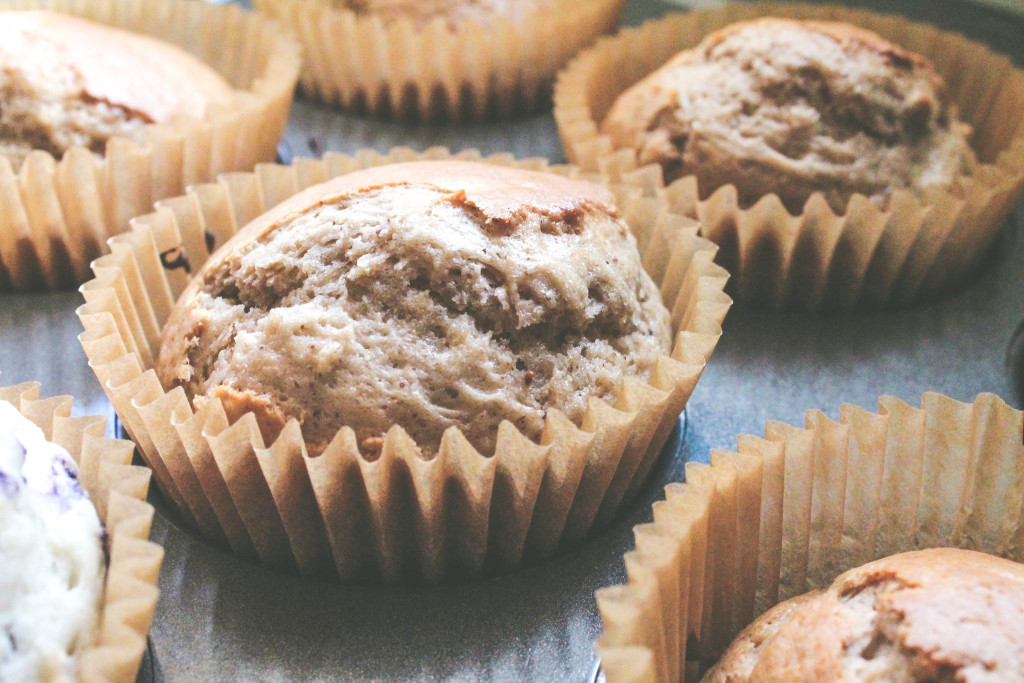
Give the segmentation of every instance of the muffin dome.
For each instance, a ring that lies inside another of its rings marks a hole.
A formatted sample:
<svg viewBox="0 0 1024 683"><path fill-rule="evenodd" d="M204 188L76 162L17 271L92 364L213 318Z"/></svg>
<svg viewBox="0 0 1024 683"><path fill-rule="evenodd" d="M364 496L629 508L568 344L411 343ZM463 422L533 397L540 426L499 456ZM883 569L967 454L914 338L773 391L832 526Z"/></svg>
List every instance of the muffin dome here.
<svg viewBox="0 0 1024 683"><path fill-rule="evenodd" d="M422 26L437 18L443 19L452 27L467 21L472 21L485 26L490 25L496 17L508 18L514 22L520 21L530 12L536 11L546 5L553 4L554 0L332 0L335 6L354 11L361 14L375 14L387 23L405 17Z"/></svg>
<svg viewBox="0 0 1024 683"><path fill-rule="evenodd" d="M975 551L943 548L903 553L878 560L844 573L825 591L804 595L775 606L747 628L703 680L712 683L764 680L811 681L1018 681L1024 668L1024 565Z"/></svg>
<svg viewBox="0 0 1024 683"><path fill-rule="evenodd" d="M34 149L46 151L58 158L69 148L78 144L101 154L109 137L119 136L141 141L145 124L173 122L188 117L202 117L213 103L231 104L233 90L215 71L185 51L155 39L87 21L77 17L41 11L1 11L0 16L0 153L17 166Z"/></svg>
<svg viewBox="0 0 1024 683"><path fill-rule="evenodd" d="M713 33L694 49L681 52L660 69L622 93L601 125L616 147L637 149L638 162L661 164L666 181L695 174L702 197L727 184L736 185L741 206L750 206L765 194L776 193L792 213L799 213L811 193L822 192L834 212L842 213L852 195L860 192L882 206L894 190L904 187L917 193L948 185L957 174L969 170L976 162L967 141L971 127L957 120L942 81L928 61L861 29L843 23L766 18L732 25Z"/></svg>
<svg viewBox="0 0 1024 683"><path fill-rule="evenodd" d="M598 186L549 174L467 162L398 163L349 174L305 191L258 218L211 257L179 299L165 327L156 368L164 387L182 386L195 403L219 396L232 418L253 410L266 439L274 439L288 419L297 418L310 450L322 450L342 426L352 427L363 451L374 453L391 425L401 425L426 453L437 452L444 430L457 426L481 453L493 452L498 424L507 419L529 438L539 438L547 408L556 408L578 421L591 399L613 394L625 376L644 376L656 359L670 350L669 318L656 287L641 266L634 238L619 216L611 194Z"/></svg>

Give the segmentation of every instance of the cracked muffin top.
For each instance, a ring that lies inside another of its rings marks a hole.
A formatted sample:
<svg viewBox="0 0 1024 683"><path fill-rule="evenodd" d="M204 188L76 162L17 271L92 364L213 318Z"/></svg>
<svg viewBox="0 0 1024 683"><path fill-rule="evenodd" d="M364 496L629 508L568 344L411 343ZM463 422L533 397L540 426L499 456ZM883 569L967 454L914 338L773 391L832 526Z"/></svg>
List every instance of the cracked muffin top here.
<svg viewBox="0 0 1024 683"><path fill-rule="evenodd" d="M612 395L626 376L645 378L656 358L670 351L669 317L655 285L641 266L635 240L604 187L555 175L472 162L424 161L377 167L345 175L302 192L257 218L212 256L179 299L164 329L156 370L164 387L182 386L196 405L212 397L221 398L232 420L252 410L267 441L275 438L289 418L297 418L310 451L321 451L344 425L352 428L364 453L379 451L385 431L400 424L427 455L437 453L444 430L457 426L481 454L493 453L498 424L507 419L525 435L538 440L548 408L557 408L578 424L590 399Z"/></svg>
<svg viewBox="0 0 1024 683"><path fill-rule="evenodd" d="M828 589L782 602L745 629L703 681L714 683L757 681L881 681L944 683L980 683L1021 680L1024 669L1024 565L975 551L941 548L901 553L863 565L838 577Z"/></svg>
<svg viewBox="0 0 1024 683"><path fill-rule="evenodd" d="M102 155L108 138L118 136L142 142L145 124L172 123L186 117L203 117L212 103L230 105L234 91L215 71L180 48L154 39L71 16L41 11L1 11L0 16L0 155L8 157L16 169L32 149L47 151L59 159L67 149L78 144Z"/></svg>
<svg viewBox="0 0 1024 683"><path fill-rule="evenodd" d="M791 212L797 215L812 193L821 191L834 212L843 213L851 197L858 192L883 207L894 190L904 188L916 193L950 184L957 174L968 171L976 163L968 142L970 127L958 120L942 80L927 60L892 44L873 33L842 23L766 18L732 25L712 34L693 49L679 53L665 65L627 90L616 100L600 127L617 148L635 148L639 162L661 164L666 182L695 174L702 198L725 184L736 185L740 204L747 208L765 194L776 193Z"/></svg>

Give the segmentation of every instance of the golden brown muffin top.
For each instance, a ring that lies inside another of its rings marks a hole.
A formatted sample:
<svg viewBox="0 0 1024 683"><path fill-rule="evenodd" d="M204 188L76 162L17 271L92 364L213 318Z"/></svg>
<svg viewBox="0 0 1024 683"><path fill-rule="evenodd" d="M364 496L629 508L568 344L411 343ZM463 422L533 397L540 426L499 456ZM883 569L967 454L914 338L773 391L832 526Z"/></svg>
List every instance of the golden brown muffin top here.
<svg viewBox="0 0 1024 683"><path fill-rule="evenodd" d="M645 376L656 358L669 352L669 318L654 284L642 269L633 236L618 215L611 193L599 186L551 174L470 162L397 163L349 174L304 191L260 216L213 255L178 301L164 331L156 372L166 387L180 385L197 401L220 397L233 418L253 410L267 439L273 439L291 416L299 420L305 440L314 450L323 448L341 427L350 426L366 452L379 448L382 435L395 423L405 429L427 454L437 451L444 430L457 426L481 453L492 453L499 423L507 419L529 438L539 438L547 409L557 408L578 422L591 398L613 395L625 376Z"/></svg>
<svg viewBox="0 0 1024 683"><path fill-rule="evenodd" d="M947 548L902 553L872 562L840 575L827 590L794 599L799 602L793 608L785 602L763 615L742 633L704 680L717 683L756 681L839 681L972 682L1020 681L1024 675L1024 565L979 552Z"/></svg>
<svg viewBox="0 0 1024 683"><path fill-rule="evenodd" d="M666 181L694 174L704 198L723 185L735 185L741 205L749 206L768 193L776 193L793 213L799 213L810 194L821 191L835 212L842 213L852 195L859 192L882 206L895 189L905 188L917 193L948 184L975 164L968 142L970 127L957 120L942 80L928 61L867 31L842 23L765 18L731 25L712 34L624 92L613 105L600 127L617 148L635 148L639 162L661 164Z"/></svg>
<svg viewBox="0 0 1024 683"><path fill-rule="evenodd" d="M139 140L145 123L170 123L184 117L203 117L212 104L229 105L234 91L214 70L180 48L155 39L71 16L42 11L0 11L0 153L8 153L16 162L32 149L43 149L59 157L70 145L82 145L101 153L107 138L117 134Z"/></svg>

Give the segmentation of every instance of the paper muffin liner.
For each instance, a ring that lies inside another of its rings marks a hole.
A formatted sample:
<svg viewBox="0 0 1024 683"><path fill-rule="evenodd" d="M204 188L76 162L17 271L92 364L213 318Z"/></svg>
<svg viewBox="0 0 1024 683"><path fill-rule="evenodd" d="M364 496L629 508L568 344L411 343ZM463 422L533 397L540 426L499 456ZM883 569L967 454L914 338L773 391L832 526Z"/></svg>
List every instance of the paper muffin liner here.
<svg viewBox="0 0 1024 683"><path fill-rule="evenodd" d="M379 16L335 7L327 0L255 0L255 6L291 28L303 44L305 57L301 78L304 94L347 109L414 120L443 119L474 120L533 112L550 103L550 87L556 73L571 57L598 37L616 27L625 0L558 0L529 12L520 22L500 17L487 26L473 21L451 26L441 17L421 26L404 18L386 24Z"/></svg>
<svg viewBox="0 0 1024 683"><path fill-rule="evenodd" d="M730 3L719 8L669 16L596 43L560 73L555 90L555 115L567 158L587 171L600 171L614 178L644 177L651 194L667 198L675 211L701 220L703 235L720 246L718 261L732 274L729 291L739 304L783 309L818 310L896 308L932 299L960 288L989 250L1024 185L1024 127L1019 113L1024 107L1024 71L1013 68L1009 59L963 37L899 17L825 5ZM843 215L836 216L821 193L812 195L799 216L792 216L775 194L767 194L746 210L738 206L736 186L724 185L703 199L694 176L684 177L664 188L658 165L639 166L633 149L617 149L598 128L617 96L679 52L695 46L708 34L727 25L761 16L774 16L841 21L867 28L892 42L929 58L946 81L962 118L974 127L972 145L980 161L974 172L958 176L948 188L931 190L919 197L906 190L895 191L885 209L879 209L864 196L855 194Z"/></svg>
<svg viewBox="0 0 1024 683"><path fill-rule="evenodd" d="M1024 415L992 394L980 394L973 403L962 403L941 394L925 393L918 409L892 397L880 398L878 414L850 405L842 405L837 423L818 411L807 411L805 429L775 422L767 423L764 438L740 435L736 452L712 451L709 465L687 463L685 484L668 484L665 500L653 504L654 522L635 527L636 549L625 556L629 584L601 589L596 595L604 629L596 645L608 683L640 680L695 681L748 622L778 603L813 589L826 587L840 573L879 558L909 550L960 546L1024 562Z"/></svg>
<svg viewBox="0 0 1024 683"><path fill-rule="evenodd" d="M60 160L43 151L33 151L18 170L5 157L0 160L0 290L61 289L75 286L90 278L89 263L104 251L107 238L127 229L130 218L149 211L157 200L182 194L189 184L214 180L221 171L250 170L259 162L273 160L286 123L300 64L300 46L277 23L234 6L217 6L186 0L2 0L0 11L38 9L62 12L152 37L179 46L213 67L237 91L233 105L216 107L203 118L179 123L147 126L145 140L138 144L120 136L109 140L102 159L83 147L71 147Z"/></svg>
<svg viewBox="0 0 1024 683"><path fill-rule="evenodd" d="M39 382L28 382L0 388L0 400L9 402L43 431L46 438L67 450L79 466L79 480L87 491L107 532L108 558L100 616L95 642L81 652L78 662L78 680L83 681L108 681L112 683L135 683L159 595L157 583L164 552L161 546L148 540L154 509L146 500L151 473L147 468L131 466L135 445L128 441L104 438L107 421L101 416L70 417L72 399L69 395L39 399Z"/></svg>
<svg viewBox="0 0 1024 683"><path fill-rule="evenodd" d="M592 399L580 425L549 409L539 445L505 422L498 429L495 454L476 452L457 429L446 433L436 457L425 458L402 427L392 426L378 458L361 456L352 429L343 427L321 455L308 454L297 421L290 421L275 442L266 448L252 412L230 425L220 400L210 400L194 411L181 387L165 392L153 370L162 328L177 297L214 247L267 209L308 186L365 167L410 160L458 158L577 176L573 167L549 167L544 160L497 155L483 159L474 149L454 155L439 147L420 154L399 147L385 156L366 149L354 157L330 154L321 161L298 159L292 166L260 165L253 174L223 174L218 183L195 186L187 195L161 203L157 211L133 221L133 230L110 240L111 253L92 264L96 277L81 288L87 303L77 310L86 332L79 336L92 366L126 428L153 469L161 491L178 507L187 523L212 542L266 566L344 580L437 582L508 571L578 542L593 528L612 518L621 502L632 498L670 434L720 336L721 323L732 301L722 292L728 274L713 262L715 245L697 236L697 223L669 212L664 201L644 197L639 189L626 185L615 186L620 211L637 238L646 269L660 286L676 331L672 353L657 360L647 381L628 377L612 399Z"/></svg>

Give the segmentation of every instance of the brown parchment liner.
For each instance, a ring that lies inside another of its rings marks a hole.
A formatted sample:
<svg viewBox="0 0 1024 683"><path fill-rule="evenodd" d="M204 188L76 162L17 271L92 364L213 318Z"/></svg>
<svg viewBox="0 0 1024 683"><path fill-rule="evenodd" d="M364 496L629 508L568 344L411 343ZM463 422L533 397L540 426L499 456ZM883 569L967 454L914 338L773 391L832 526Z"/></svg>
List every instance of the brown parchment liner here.
<svg viewBox="0 0 1024 683"><path fill-rule="evenodd" d="M421 26L406 18L386 24L378 16L335 7L327 0L255 0L254 6L291 28L303 44L305 57L301 77L304 94L347 109L414 120L443 119L475 120L533 112L550 103L550 87L556 73L568 60L597 37L616 28L625 0L558 0L534 10L518 22L500 16L489 26L470 21L451 26L441 17Z"/></svg>
<svg viewBox="0 0 1024 683"><path fill-rule="evenodd" d="M131 465L135 447L132 442L105 438L106 420L103 416L71 417L72 397L66 396L39 399L39 382L28 382L0 388L0 400L9 402L43 431L46 438L67 450L79 466L79 477L106 528L109 556L104 583L104 592L95 642L81 652L78 661L78 680L92 682L135 683L159 595L157 583L164 552L161 546L148 540L154 509L146 500L151 474L150 469Z"/></svg>
<svg viewBox="0 0 1024 683"><path fill-rule="evenodd" d="M241 556L275 568L349 580L433 582L506 571L553 554L560 546L571 545L613 516L621 501L633 496L673 428L721 334L721 323L732 301L722 292L728 274L713 262L715 245L697 236L697 223L669 212L664 201L642 196L642 190L628 185L613 186L623 216L636 235L645 267L660 286L676 332L672 355L658 358L647 381L629 377L611 400L592 399L581 424L573 424L558 410L549 410L540 444L530 441L507 422L499 426L495 454L478 454L457 429L447 431L436 456L426 460L403 428L391 427L379 457L370 460L359 453L352 429L343 428L319 457L308 456L298 423L292 420L273 444L266 448L251 412L230 426L220 400L210 400L194 412L181 387L165 393L152 368L163 324L189 277L185 269L161 267L161 258L199 269L208 256L206 236L220 244L263 211L306 187L360 168L412 159L482 159L475 149L454 155L439 147L419 154L399 147L385 156L367 149L353 157L329 153L322 161L299 159L292 166L260 165L253 174L224 174L217 183L196 186L185 196L160 203L156 212L133 220L133 230L110 240L111 253L92 264L97 277L80 288L87 302L77 310L85 330L80 338L92 366L122 421L156 475L157 484L201 535ZM496 155L482 161L577 176L572 167L549 167L545 160Z"/></svg>
<svg viewBox="0 0 1024 683"><path fill-rule="evenodd" d="M104 251L107 238L128 228L129 219L150 210L156 200L181 195L189 184L213 180L220 172L252 169L257 162L273 160L287 120L300 63L300 46L278 23L235 6L218 6L185 0L0 0L0 21L4 10L46 9L79 16L175 44L212 66L236 91L234 105L214 107L203 119L147 126L142 144L118 136L108 141L103 159L83 147L70 148L60 160L39 149L30 154L19 169L0 156L0 290L67 289L90 279L89 263Z"/></svg>
<svg viewBox="0 0 1024 683"><path fill-rule="evenodd" d="M665 500L654 503L654 522L634 527L636 548L625 556L629 584L601 589L596 595L604 629L596 645L608 683L628 681L695 681L747 623L777 603L813 589L826 587L838 574L869 561L908 550L950 546L977 550L1024 562L1024 415L993 394L981 394L970 404L935 393L925 393L918 409L892 397L881 397L877 414L852 405L842 405L837 423L817 410L807 411L804 429L776 422L766 423L765 438L740 435L736 452L712 450L709 465L687 463L685 484L668 484Z"/></svg>
<svg viewBox="0 0 1024 683"><path fill-rule="evenodd" d="M600 171L614 178L639 176L645 178L651 194L666 197L675 211L701 220L703 234L721 247L717 260L731 273L729 293L742 305L805 310L894 308L932 299L960 287L988 251L1024 185L1024 71L1013 68L1009 59L961 36L896 16L825 5L730 3L719 8L669 16L599 41L560 73L555 88L555 116L568 160L588 171ZM599 125L619 94L682 50L696 46L708 33L732 23L766 15L844 21L876 32L888 40L927 57L945 79L962 118L974 126L972 145L981 163L972 174L958 176L949 188L932 190L917 198L907 190L896 191L883 211L860 194L853 197L842 216L835 216L821 194L812 195L800 216L790 216L777 196L769 193L747 210L738 207L735 187L727 184L702 199L694 176L684 177L664 188L658 165L639 167L633 149L614 149L610 138L599 133Z"/></svg>

